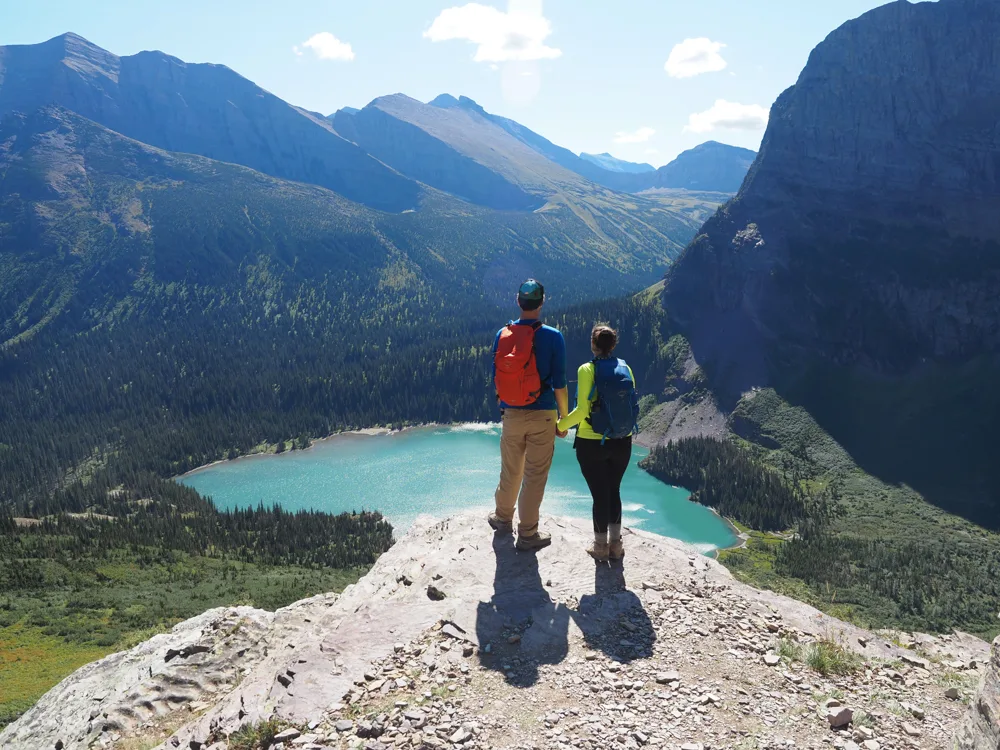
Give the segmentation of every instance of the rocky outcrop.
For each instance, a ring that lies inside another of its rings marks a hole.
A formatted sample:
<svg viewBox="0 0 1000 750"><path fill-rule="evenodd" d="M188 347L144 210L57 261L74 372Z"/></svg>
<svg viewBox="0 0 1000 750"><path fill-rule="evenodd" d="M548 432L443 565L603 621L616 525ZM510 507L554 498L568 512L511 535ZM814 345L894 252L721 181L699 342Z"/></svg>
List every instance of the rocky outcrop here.
<svg viewBox="0 0 1000 750"><path fill-rule="evenodd" d="M962 361L985 351L1000 351L1000 176L1000 77L996 41L1000 31L1000 5L989 0L942 0L936 3L890 3L840 27L815 49L795 85L782 94L773 107L761 150L737 198L711 220L669 273L665 298L671 314L695 340L698 359L729 358L754 369L752 350L778 341L788 351L816 353L839 364L865 366L886 373L903 373L927 360Z"/></svg>
<svg viewBox="0 0 1000 750"><path fill-rule="evenodd" d="M1000 637L993 644L992 660L988 666L981 685L971 705L968 715L956 737L956 750L1000 750Z"/></svg>
<svg viewBox="0 0 1000 750"><path fill-rule="evenodd" d="M543 518L554 545L538 554L518 554L509 535L493 536L479 512L441 521L422 519L358 583L339 595L316 596L273 613L243 607L212 610L134 648L82 668L44 696L38 704L0 734L0 747L10 750L105 747L225 748L226 738L241 727L274 717L285 729L286 748L385 747L389 746L490 748L524 746L592 747L617 741L621 746L728 746L749 735L776 746L790 739L803 747L878 736L899 747L906 737L922 737L920 747L942 747L958 723L964 707L946 697L938 664L794 600L739 584L723 566L678 542L639 531L627 532L625 566L596 565L584 552L591 533L587 521ZM816 642L833 643L867 663L854 677L822 676L803 663ZM874 727L850 725L847 714L876 716ZM885 712L887 695L900 710ZM975 675L966 659L961 675ZM950 644L940 641L946 659Z"/></svg>

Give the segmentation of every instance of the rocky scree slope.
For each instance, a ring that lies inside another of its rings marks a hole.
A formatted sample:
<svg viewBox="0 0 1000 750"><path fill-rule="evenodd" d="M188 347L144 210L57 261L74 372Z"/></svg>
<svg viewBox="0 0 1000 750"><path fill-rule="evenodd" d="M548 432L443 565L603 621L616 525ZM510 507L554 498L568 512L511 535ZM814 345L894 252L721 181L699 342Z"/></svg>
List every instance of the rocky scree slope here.
<svg viewBox="0 0 1000 750"><path fill-rule="evenodd" d="M360 581L341 595L317 596L273 613L243 607L212 610L142 644L79 669L0 735L0 745L11 750L149 747L221 750L239 729L269 719L282 731L272 748L528 748L658 747L685 750L752 747L939 748L946 745L966 710L964 703L988 658L987 644L965 635L913 640L924 655L822 614L807 605L737 583L722 566L678 542L637 531L628 532L625 566L597 565L583 552L591 532L586 521L545 518L554 546L538 554L518 554L509 535L492 535L479 513L439 521L423 518ZM838 642L860 670L852 675L821 675L801 663L810 646L819 642Z"/></svg>

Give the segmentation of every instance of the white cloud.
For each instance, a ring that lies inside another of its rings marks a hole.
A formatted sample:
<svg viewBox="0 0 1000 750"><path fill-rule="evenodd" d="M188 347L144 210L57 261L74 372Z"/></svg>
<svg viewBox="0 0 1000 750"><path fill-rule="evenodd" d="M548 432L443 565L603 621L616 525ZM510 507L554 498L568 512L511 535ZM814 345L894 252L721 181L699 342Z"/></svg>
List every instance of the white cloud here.
<svg viewBox="0 0 1000 750"><path fill-rule="evenodd" d="M738 130L751 131L764 129L767 125L769 114L765 108L757 104L750 105L734 103L719 98L709 110L698 113L692 113L689 117L688 125L684 127L684 132L707 133L716 130Z"/></svg>
<svg viewBox="0 0 1000 750"><path fill-rule="evenodd" d="M664 66L667 73L673 78L687 78L706 73L721 71L728 66L719 51L727 45L703 37L701 38L689 38L674 46Z"/></svg>
<svg viewBox="0 0 1000 750"><path fill-rule="evenodd" d="M633 144L647 142L656 132L653 128L647 127L639 127L636 131L630 132L617 132L613 142L620 144Z"/></svg>
<svg viewBox="0 0 1000 750"><path fill-rule="evenodd" d="M541 2L512 2L506 13L493 7L475 3L445 9L435 19L423 36L434 42L462 40L475 44L477 48L473 59L477 62L497 63L515 61L529 61L558 58L562 54L561 50L547 46L544 42L551 33L551 23L541 14Z"/></svg>
<svg viewBox="0 0 1000 750"><path fill-rule="evenodd" d="M326 60L353 61L356 57L351 44L343 42L329 32L321 32L312 36L300 45L293 46L293 52L298 56L302 56L304 52L303 48L311 49L318 58Z"/></svg>

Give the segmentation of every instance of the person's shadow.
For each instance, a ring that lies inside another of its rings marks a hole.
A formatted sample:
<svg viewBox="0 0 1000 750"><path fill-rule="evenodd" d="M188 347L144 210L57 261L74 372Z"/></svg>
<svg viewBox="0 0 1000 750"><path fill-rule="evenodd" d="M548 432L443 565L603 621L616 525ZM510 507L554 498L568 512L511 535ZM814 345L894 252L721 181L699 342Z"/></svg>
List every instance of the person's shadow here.
<svg viewBox="0 0 1000 750"><path fill-rule="evenodd" d="M476 630L480 662L483 667L503 673L508 684L529 688L538 681L538 664L557 664L564 660L568 652L568 627L570 612L565 605L554 602L542 584L536 553L516 551L511 535L495 534L493 542L496 564L493 595L489 602L480 602L477 609Z"/></svg>
<svg viewBox="0 0 1000 750"><path fill-rule="evenodd" d="M538 665L562 663L569 651L568 632L571 619L578 625L589 648L602 651L615 661L625 662L652 655L655 632L639 598L626 589L622 565L597 564L595 568L595 593L582 596L577 612L553 600L542 584L536 553L516 551L511 536L496 534L493 541L496 564L493 595L488 602L480 602L477 609L476 632L481 666L503 673L508 684L520 687L530 687L538 681Z"/></svg>
<svg viewBox="0 0 1000 750"><path fill-rule="evenodd" d="M639 658L647 658L653 655L653 645L656 640L655 630L638 596L627 589L622 561L595 565L595 593L582 596L574 620L581 631L589 648L602 651L613 660L626 663Z"/></svg>

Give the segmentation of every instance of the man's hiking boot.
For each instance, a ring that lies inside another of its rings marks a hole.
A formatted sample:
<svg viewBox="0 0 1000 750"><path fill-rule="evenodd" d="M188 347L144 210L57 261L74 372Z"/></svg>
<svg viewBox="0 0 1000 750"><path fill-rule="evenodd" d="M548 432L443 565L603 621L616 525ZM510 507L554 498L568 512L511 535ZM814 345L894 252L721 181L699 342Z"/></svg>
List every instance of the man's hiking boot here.
<svg viewBox="0 0 1000 750"><path fill-rule="evenodd" d="M595 560L599 562L607 562L609 558L609 545L605 542L594 541L587 549L587 553Z"/></svg>
<svg viewBox="0 0 1000 750"><path fill-rule="evenodd" d="M519 535L515 545L518 550L527 551L537 551L549 546L551 543L551 535L543 532L538 532L532 536L525 536Z"/></svg>
<svg viewBox="0 0 1000 750"><path fill-rule="evenodd" d="M619 540L612 542L608 545L608 557L612 560L619 560L623 559L625 554L623 543L620 538Z"/></svg>
<svg viewBox="0 0 1000 750"><path fill-rule="evenodd" d="M487 519L490 526L497 532L507 534L513 533L513 526L512 521L505 521L499 518L495 512L491 512Z"/></svg>

